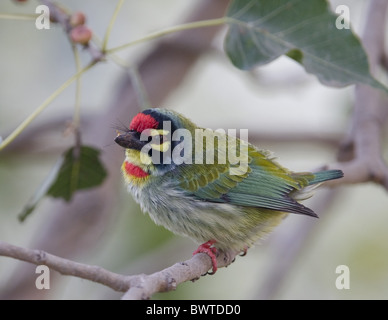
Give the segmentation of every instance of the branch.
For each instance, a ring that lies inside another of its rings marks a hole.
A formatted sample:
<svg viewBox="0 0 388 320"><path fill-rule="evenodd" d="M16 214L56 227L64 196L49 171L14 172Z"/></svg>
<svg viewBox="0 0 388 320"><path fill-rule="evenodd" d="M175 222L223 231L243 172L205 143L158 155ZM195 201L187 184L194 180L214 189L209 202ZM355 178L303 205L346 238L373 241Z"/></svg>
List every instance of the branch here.
<svg viewBox="0 0 388 320"><path fill-rule="evenodd" d="M77 277L99 283L109 287L117 291L125 291L129 288L129 284L131 277L116 274L97 266L92 266L79 263L56 256L45 252L46 251L29 249L9 244L0 240L0 256L4 256L31 263L37 265L45 265L52 269L57 271L63 275L68 275Z"/></svg>
<svg viewBox="0 0 388 320"><path fill-rule="evenodd" d="M387 165L383 159L381 144L381 133L388 116L388 96L379 90L363 85L356 85L355 94L355 104L351 127L347 137L341 147L338 157L339 161L347 161L334 164L330 167L344 170L344 178L339 181L333 181L327 184L333 185L347 183L354 183L372 181L381 184L384 188L388 190L388 169ZM362 41L368 54L372 74L376 74L377 69L383 62L385 54L384 51L385 29L388 4L387 0L371 0Z"/></svg>
<svg viewBox="0 0 388 320"><path fill-rule="evenodd" d="M344 170L344 178L336 180L325 182L325 186L332 186L347 183L355 183L367 181L373 181L381 183L388 189L388 169L381 156L381 147L380 134L387 115L388 108L387 97L383 97L381 92L366 86L356 85L356 98L351 128L346 139L343 143L339 155L339 160L344 161L330 165L330 168ZM313 236L317 224L309 219L302 219L292 232L280 234L273 243L274 258L269 267L265 278L256 295L257 299L270 299L275 297L280 293L283 284L287 280L286 276L295 265L302 252L310 242L309 237ZM388 3L386 0L371 0L363 40L364 46L368 52L372 72L375 71L383 56L385 22ZM327 206L338 196L337 190L330 190L316 205L315 211L328 214Z"/></svg>
<svg viewBox="0 0 388 320"><path fill-rule="evenodd" d="M126 292L122 299L149 299L154 293L175 290L177 285L184 282L197 280L213 266L210 257L203 253L197 254L190 259L176 264L161 271L148 275L143 274L130 276L117 274L97 266L88 265L76 262L53 255L41 250L28 249L0 241L0 256L4 256L31 263L37 265L45 265L63 275L73 276L99 283L119 292ZM220 252L217 258L218 267L226 267L233 261L238 252L232 252L224 253Z"/></svg>
<svg viewBox="0 0 388 320"><path fill-rule="evenodd" d="M31 154L53 153L57 153L65 148L70 146L60 144L61 141L55 140L55 144L51 143L54 135L55 139L59 135L66 137L72 129L71 124L71 114L65 114L54 117L50 120L33 124L25 129L7 148L2 151L3 155L12 153L27 152ZM312 144L320 144L325 146L338 148L339 142L342 138L342 134L331 132L318 132L310 130L294 132L296 131L277 132L261 131L256 128L248 128L249 132L249 142L255 145L265 144L286 143L292 143L299 144L303 143ZM80 126L83 128L89 128L98 116L88 113L81 115L81 122ZM44 144L44 149L39 149L39 145L42 144L43 139L48 139ZM209 127L216 127L218 123L215 123ZM8 136L9 132L3 135ZM58 128L63 131L59 132Z"/></svg>
<svg viewBox="0 0 388 320"><path fill-rule="evenodd" d="M191 259L177 263L165 269L150 275L139 275L134 283L138 283L132 286L124 295L121 299L128 300L149 299L154 293L175 290L178 284L188 281L194 281L199 279L203 274L204 276L212 266L211 260L209 256L203 253L195 254ZM219 268L226 267L233 262L236 256L240 252L218 252L217 257L217 265Z"/></svg>

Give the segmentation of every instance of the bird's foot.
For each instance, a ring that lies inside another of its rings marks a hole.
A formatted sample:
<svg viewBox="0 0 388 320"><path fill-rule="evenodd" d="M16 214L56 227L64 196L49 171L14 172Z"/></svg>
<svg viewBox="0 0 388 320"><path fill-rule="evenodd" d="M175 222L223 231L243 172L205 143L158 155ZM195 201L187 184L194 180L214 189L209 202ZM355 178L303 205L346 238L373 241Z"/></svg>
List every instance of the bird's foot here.
<svg viewBox="0 0 388 320"><path fill-rule="evenodd" d="M193 255L200 253L204 253L208 255L211 259L212 263L212 271L210 274L208 271L208 274L213 275L217 270L217 262L216 257L217 249L212 245L217 242L214 240L209 240L198 247L198 249L193 252Z"/></svg>
<svg viewBox="0 0 388 320"><path fill-rule="evenodd" d="M242 257L246 255L248 250L248 247L245 247L239 255Z"/></svg>

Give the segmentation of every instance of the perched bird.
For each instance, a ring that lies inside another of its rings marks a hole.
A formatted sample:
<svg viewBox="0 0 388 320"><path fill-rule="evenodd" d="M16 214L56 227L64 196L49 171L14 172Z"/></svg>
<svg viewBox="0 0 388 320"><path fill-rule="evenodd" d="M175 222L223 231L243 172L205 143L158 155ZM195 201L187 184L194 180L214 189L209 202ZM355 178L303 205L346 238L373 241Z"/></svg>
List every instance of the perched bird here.
<svg viewBox="0 0 388 320"><path fill-rule="evenodd" d="M217 250L225 251L232 250L244 252L256 242L270 232L289 213L301 214L318 217L312 210L298 202L310 197L312 190L324 181L340 178L344 175L341 170L329 170L312 173L308 172L293 172L276 163L270 152L258 149L251 144L225 133L201 128L179 113L170 110L155 108L146 110L133 117L128 130L116 136L115 142L126 149L122 172L129 190L144 212L148 212L154 222L177 234L187 236L199 243L203 243L194 253L205 252L212 258L213 273L217 270L216 255Z"/></svg>

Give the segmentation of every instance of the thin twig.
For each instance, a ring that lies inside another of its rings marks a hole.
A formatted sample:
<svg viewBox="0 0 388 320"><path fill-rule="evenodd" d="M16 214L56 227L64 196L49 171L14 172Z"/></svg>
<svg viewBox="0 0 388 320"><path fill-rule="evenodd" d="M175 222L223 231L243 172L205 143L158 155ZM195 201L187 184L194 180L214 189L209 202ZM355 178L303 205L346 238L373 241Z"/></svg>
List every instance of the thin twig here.
<svg viewBox="0 0 388 320"><path fill-rule="evenodd" d="M4 13L0 13L0 19L13 20L36 20L36 18L40 15L36 14L16 14Z"/></svg>
<svg viewBox="0 0 388 320"><path fill-rule="evenodd" d="M108 26L102 43L102 51L104 52L106 51L109 38L114 24L116 20L122 6L124 2L124 0L119 0L117 4L115 9Z"/></svg>
<svg viewBox="0 0 388 320"><path fill-rule="evenodd" d="M0 151L10 144L34 119L50 105L52 101L53 101L71 84L92 67L94 66L95 62L92 63L85 67L81 70L71 77L65 82L56 90L37 108L33 112L8 136L0 144Z"/></svg>
<svg viewBox="0 0 388 320"><path fill-rule="evenodd" d="M112 48L111 48L106 51L108 55L109 54L114 53L141 43L147 42L164 36L170 34L187 30L209 27L219 26L225 24L227 20L225 16L220 18L212 19L191 22L179 25L174 26L161 30L149 34L143 37L125 44Z"/></svg>
<svg viewBox="0 0 388 320"><path fill-rule="evenodd" d="M63 29L69 38L69 34L72 28L69 22L69 17L70 17L69 13L65 12L59 5L55 3L50 0L40 0L42 4L46 5L49 9L50 13L50 18L57 23L62 26ZM84 46L85 50L86 50L90 53L93 62L96 62L104 60L105 56L104 52L99 48L95 47L90 41L87 46Z"/></svg>

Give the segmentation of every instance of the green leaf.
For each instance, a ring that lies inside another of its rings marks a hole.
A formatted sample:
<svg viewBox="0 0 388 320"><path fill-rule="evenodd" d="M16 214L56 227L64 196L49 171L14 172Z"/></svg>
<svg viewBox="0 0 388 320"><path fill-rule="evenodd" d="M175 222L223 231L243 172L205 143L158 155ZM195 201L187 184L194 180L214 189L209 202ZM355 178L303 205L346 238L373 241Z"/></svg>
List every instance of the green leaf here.
<svg viewBox="0 0 388 320"><path fill-rule="evenodd" d="M107 175L106 171L99 158L99 151L91 147L85 146L79 148L73 147L67 150L61 157L54 166L40 187L38 188L33 196L18 216L20 221L24 221L35 209L43 198L47 195L57 198L62 198L69 202L74 193L78 190L91 188L100 185Z"/></svg>
<svg viewBox="0 0 388 320"><path fill-rule="evenodd" d="M47 193L57 176L59 171L62 166L64 159L62 155L51 170L50 172L41 185L35 192L33 196L29 201L22 211L18 216L19 220L22 222L32 213Z"/></svg>
<svg viewBox="0 0 388 320"><path fill-rule="evenodd" d="M356 83L366 84L387 91L385 87L370 75L367 57L358 37L354 35L350 29L337 29L336 24L337 17L329 8L327 0L233 0L227 12L227 22L229 29L224 45L225 51L234 65L240 69L247 70L257 65L264 65L285 54L302 64L308 73L315 74L323 84L340 87Z"/></svg>
<svg viewBox="0 0 388 320"><path fill-rule="evenodd" d="M91 147L85 146L81 146L80 148L72 147L64 154L64 161L60 169L56 179L49 189L47 193L49 195L56 198L62 198L68 201L70 201L75 191L94 187L100 185L106 177L106 171L99 159L99 151Z"/></svg>

